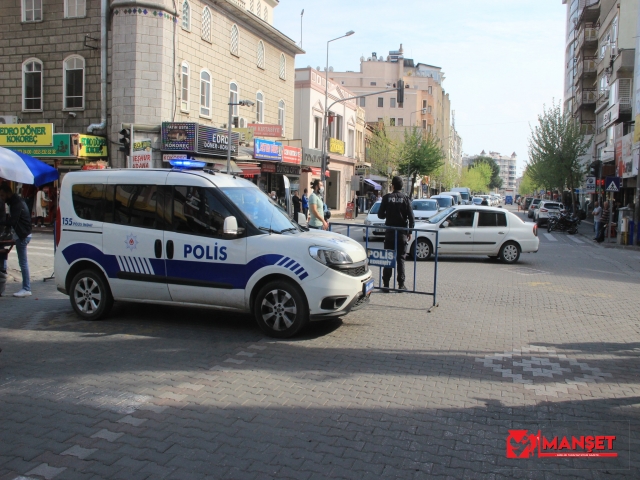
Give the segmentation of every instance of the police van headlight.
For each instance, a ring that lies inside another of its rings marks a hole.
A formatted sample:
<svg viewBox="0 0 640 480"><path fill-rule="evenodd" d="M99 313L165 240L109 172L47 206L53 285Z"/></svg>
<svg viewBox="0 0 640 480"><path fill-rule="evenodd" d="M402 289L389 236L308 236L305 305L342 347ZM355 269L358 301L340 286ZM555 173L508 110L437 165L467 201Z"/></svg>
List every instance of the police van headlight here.
<svg viewBox="0 0 640 480"><path fill-rule="evenodd" d="M338 265L345 265L352 264L353 262L350 256L346 253L339 250L322 247L313 246L309 248L310 256L319 262L327 266Z"/></svg>

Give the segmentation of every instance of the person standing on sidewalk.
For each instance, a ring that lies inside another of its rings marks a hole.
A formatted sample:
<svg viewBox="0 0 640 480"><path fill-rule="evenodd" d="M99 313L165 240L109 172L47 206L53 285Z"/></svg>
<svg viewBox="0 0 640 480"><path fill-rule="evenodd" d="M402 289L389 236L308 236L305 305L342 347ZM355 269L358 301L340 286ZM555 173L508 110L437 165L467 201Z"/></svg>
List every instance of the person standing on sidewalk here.
<svg viewBox="0 0 640 480"><path fill-rule="evenodd" d="M301 211L301 200L299 196L298 195L298 191L295 191L292 198L293 208L293 219L295 223L298 223L298 216Z"/></svg>
<svg viewBox="0 0 640 480"><path fill-rule="evenodd" d="M308 195L307 196L308 191L305 187L301 200L302 204L302 213L303 213L305 217L307 217L309 209L309 200Z"/></svg>
<svg viewBox="0 0 640 480"><path fill-rule="evenodd" d="M24 297L31 296L30 276L27 255L27 246L30 242L32 229L31 218L28 208L24 200L14 193L8 184L2 184L0 187L0 199L10 206L10 217L0 222L0 226L5 225L11 226L13 230L17 254L22 276L22 289L12 295L15 297Z"/></svg>
<svg viewBox="0 0 640 480"><path fill-rule="evenodd" d="M597 237L599 232L599 228L601 223L602 209L599 205L598 201L594 202L594 208L592 212L592 214L594 218L594 227L595 237Z"/></svg>
<svg viewBox="0 0 640 480"><path fill-rule="evenodd" d="M601 215L601 222L599 227L600 229L594 240L595 240L599 243L603 242L606 236L610 221L610 217L609 202L605 200L604 204L604 208Z"/></svg>
<svg viewBox="0 0 640 480"><path fill-rule="evenodd" d="M377 218L384 219L386 226L407 228L406 227L413 229L415 225L415 220L410 198L402 192L403 182L401 177L395 176L392 180L392 184L394 189L393 193L386 194L382 199ZM386 249L396 251L396 258L398 289L402 290L406 290L405 281L405 257L407 245L411 239L411 233L407 231L388 229L385 234L384 247ZM388 292L389 284L393 272L392 268L385 267L383 270L383 290Z"/></svg>
<svg viewBox="0 0 640 480"><path fill-rule="evenodd" d="M312 182L313 193L310 195L309 200L310 210L308 223L310 228L317 229L328 230L329 226L328 222L325 220L323 196L324 192L324 188L323 183L317 179Z"/></svg>

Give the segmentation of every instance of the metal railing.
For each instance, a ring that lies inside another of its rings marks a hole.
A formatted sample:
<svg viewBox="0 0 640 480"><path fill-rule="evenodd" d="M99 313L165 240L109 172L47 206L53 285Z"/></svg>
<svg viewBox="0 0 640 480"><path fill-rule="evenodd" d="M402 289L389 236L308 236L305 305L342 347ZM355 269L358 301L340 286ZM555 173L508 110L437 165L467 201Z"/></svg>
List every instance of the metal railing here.
<svg viewBox="0 0 640 480"><path fill-rule="evenodd" d="M246 5L244 0L228 0L229 2L234 4L243 9L246 9Z"/></svg>
<svg viewBox="0 0 640 480"><path fill-rule="evenodd" d="M350 238L351 229L359 230L364 228L365 246L368 258L370 249L369 244L369 230L378 230L391 231L395 231L394 256L396 260L393 269L393 287L385 288L382 284L382 275L383 267L379 266L378 285L373 287L378 290L382 290L391 292L410 293L429 296L433 296L433 302L431 307L426 311L430 312L432 308L438 306L437 299L438 254L439 231L428 231L428 234L435 234L435 242L429 241L433 246L434 265L433 284L433 291L419 291L417 288L417 246L419 238L427 238L423 235L418 237L419 233L425 234L427 231L418 228L398 227L394 227L383 225L368 225L331 222L328 229L332 232L334 227L346 227L347 231L346 236ZM412 254L413 257L413 280L412 289L402 290L397 288L397 264L398 250L397 248L399 233L411 232L413 239L413 248L405 254L405 259Z"/></svg>

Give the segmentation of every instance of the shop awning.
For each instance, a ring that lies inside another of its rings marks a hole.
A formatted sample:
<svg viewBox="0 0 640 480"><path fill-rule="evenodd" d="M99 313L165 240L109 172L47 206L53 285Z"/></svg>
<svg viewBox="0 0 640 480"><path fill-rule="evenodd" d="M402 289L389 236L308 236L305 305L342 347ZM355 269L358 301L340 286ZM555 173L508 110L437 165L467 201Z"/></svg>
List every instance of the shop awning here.
<svg viewBox="0 0 640 480"><path fill-rule="evenodd" d="M312 175L319 176L321 175L321 168L315 167L311 167L310 170L312 174ZM326 170L325 176L328 177L330 177L330 171L328 170ZM310 171L307 169L303 170L306 171Z"/></svg>
<svg viewBox="0 0 640 480"><path fill-rule="evenodd" d="M364 182L374 187L375 190L382 190L382 186L374 181L370 179L364 179Z"/></svg>
<svg viewBox="0 0 640 480"><path fill-rule="evenodd" d="M242 170L242 175L246 178L250 178L261 174L261 169L259 165L254 163L237 163L238 167Z"/></svg>

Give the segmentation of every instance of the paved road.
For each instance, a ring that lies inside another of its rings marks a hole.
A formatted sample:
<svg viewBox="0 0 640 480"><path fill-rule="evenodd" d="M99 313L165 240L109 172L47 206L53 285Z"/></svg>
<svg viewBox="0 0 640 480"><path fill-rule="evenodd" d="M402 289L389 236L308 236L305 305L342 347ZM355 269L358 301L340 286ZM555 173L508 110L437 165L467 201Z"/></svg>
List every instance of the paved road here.
<svg viewBox="0 0 640 480"><path fill-rule="evenodd" d="M315 325L299 337L279 342L263 337L250 318L211 311L118 304L109 319L94 323L79 321L52 283L35 282L33 298L0 297L0 479L149 478L445 478L638 478L640 461L638 437L640 358L640 252L602 248L584 237L555 233L541 236L540 253L523 255L520 264L508 267L485 258L442 258L439 269L439 308L426 314L427 297L399 294L375 294L369 307L335 322ZM552 436L566 430L572 434L617 435L618 459L506 459L507 432L518 427ZM419 265L420 284L428 286L433 263ZM18 283L9 285L9 293L19 289Z"/></svg>

